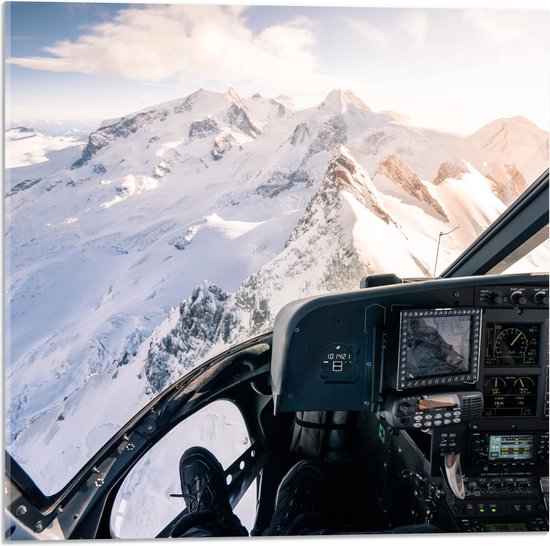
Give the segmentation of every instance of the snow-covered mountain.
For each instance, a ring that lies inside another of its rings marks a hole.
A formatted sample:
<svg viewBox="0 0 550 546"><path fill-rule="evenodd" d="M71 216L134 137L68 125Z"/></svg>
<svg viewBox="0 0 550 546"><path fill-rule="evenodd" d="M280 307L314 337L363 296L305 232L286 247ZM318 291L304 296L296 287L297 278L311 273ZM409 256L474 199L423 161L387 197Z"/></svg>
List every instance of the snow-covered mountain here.
<svg viewBox="0 0 550 546"><path fill-rule="evenodd" d="M333 90L319 106L299 111L289 98L240 97L231 88L226 94L200 90L187 97L102 123L84 145L65 140L63 148L42 147L42 155L32 155L37 135L18 130L8 136L8 156L28 159L8 162L6 189L6 222L8 333L6 439L8 448L48 494L58 489L137 409L176 378L225 346L270 329L276 312L289 300L314 294L357 287L360 277L374 272L394 272L405 277L432 275L438 234L461 226L442 241L439 272L491 223L505 207L548 163L548 135L523 118L495 121L468 138L410 126L403 117L391 112L375 113L350 91ZM28 142L31 157L13 146Z"/></svg>
<svg viewBox="0 0 550 546"><path fill-rule="evenodd" d="M54 165L57 169L60 164L64 164L72 158L81 149L82 143L75 135L67 136L46 136L33 128L24 126L11 127L5 131L6 149L6 169L10 170L20 167L26 167L41 164L34 169L26 169L27 176L30 170L43 177L51 172L48 168ZM18 179L19 184L23 181Z"/></svg>

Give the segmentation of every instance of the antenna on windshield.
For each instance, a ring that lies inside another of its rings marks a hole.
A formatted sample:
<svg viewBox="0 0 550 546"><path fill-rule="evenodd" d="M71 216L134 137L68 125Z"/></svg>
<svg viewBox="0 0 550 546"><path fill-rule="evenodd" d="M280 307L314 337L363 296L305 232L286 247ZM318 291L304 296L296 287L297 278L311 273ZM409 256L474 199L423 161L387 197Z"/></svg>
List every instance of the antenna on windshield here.
<svg viewBox="0 0 550 546"><path fill-rule="evenodd" d="M436 271L440 246L441 237L449 234L460 228L460 226L457 226L450 231L448 232L441 232L439 233L435 263L434 268L433 277L436 277Z"/></svg>

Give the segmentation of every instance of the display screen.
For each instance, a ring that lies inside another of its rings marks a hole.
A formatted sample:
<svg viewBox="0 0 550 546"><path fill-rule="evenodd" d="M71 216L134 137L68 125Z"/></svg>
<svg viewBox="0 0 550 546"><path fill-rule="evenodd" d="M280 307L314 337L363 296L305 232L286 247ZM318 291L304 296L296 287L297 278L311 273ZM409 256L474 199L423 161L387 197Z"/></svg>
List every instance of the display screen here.
<svg viewBox="0 0 550 546"><path fill-rule="evenodd" d="M485 528L487 532L519 532L528 531L527 526L523 523L485 523Z"/></svg>
<svg viewBox="0 0 550 546"><path fill-rule="evenodd" d="M419 410L442 409L448 408L452 408L458 406L458 397L455 395L443 395L439 396L434 396L432 397L428 396L418 399L417 406Z"/></svg>
<svg viewBox="0 0 550 546"><path fill-rule="evenodd" d="M485 366L539 366L540 331L540 324L499 324L495 323L487 325L486 332L485 355Z"/></svg>
<svg viewBox="0 0 550 546"><path fill-rule="evenodd" d="M532 435L491 435L489 438L489 460L494 462L499 461L518 461L531 460L533 457L533 446L534 440Z"/></svg>
<svg viewBox="0 0 550 546"><path fill-rule="evenodd" d="M469 381L477 372L479 345L479 331L480 312L476 309L457 309L455 310L408 311L402 313L399 370L399 383L401 387L410 385L413 380L446 376L460 376L462 380Z"/></svg>
<svg viewBox="0 0 550 546"><path fill-rule="evenodd" d="M534 375L495 375L485 377L483 390L484 400L484 406L483 415L486 417L532 417L536 416L538 385L538 376Z"/></svg>

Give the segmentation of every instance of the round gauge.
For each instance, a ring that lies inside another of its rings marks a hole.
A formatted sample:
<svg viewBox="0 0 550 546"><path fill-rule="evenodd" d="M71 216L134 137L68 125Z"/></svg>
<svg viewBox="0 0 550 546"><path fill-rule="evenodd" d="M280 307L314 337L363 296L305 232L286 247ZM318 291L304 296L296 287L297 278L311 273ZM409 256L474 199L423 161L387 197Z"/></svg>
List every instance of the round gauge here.
<svg viewBox="0 0 550 546"><path fill-rule="evenodd" d="M528 376L523 376L515 379L513 385L514 392L524 395L531 395L536 394L536 384L533 378Z"/></svg>
<svg viewBox="0 0 550 546"><path fill-rule="evenodd" d="M484 385L485 389L483 390L488 393L489 389L491 393L496 395L502 393L506 390L507 384L506 380L502 377L497 376L493 376L486 381Z"/></svg>
<svg viewBox="0 0 550 546"><path fill-rule="evenodd" d="M497 337L495 343L495 352L497 356L504 357L520 357L525 356L528 343L526 335L520 330L511 326L501 331Z"/></svg>

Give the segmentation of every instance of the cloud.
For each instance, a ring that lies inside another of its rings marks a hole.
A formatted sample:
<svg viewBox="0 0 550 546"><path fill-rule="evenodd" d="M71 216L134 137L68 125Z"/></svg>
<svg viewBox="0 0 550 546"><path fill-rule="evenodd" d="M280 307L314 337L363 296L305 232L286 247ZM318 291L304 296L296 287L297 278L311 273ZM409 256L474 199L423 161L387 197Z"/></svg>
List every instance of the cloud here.
<svg viewBox="0 0 550 546"><path fill-rule="evenodd" d="M398 38L397 34L408 36L417 44L421 44L425 38L427 27L427 15L425 11L417 10L402 10L397 19L395 24L383 30L366 20L347 19L347 23L354 32L372 45L379 48L383 48Z"/></svg>
<svg viewBox="0 0 550 546"><path fill-rule="evenodd" d="M426 11L413 10L409 11L405 11L399 18L399 24L400 28L414 40L416 44L421 44L424 40L427 28L427 15Z"/></svg>
<svg viewBox="0 0 550 546"><path fill-rule="evenodd" d="M387 45L388 41L388 37L387 33L366 20L347 19L347 22L353 31L354 31L361 37L376 47L381 48Z"/></svg>
<svg viewBox="0 0 550 546"><path fill-rule="evenodd" d="M526 29L530 27L529 23L525 19L525 12L500 10L477 10L471 9L464 12L463 17L465 21L470 23L491 45L499 47L507 45L523 37Z"/></svg>
<svg viewBox="0 0 550 546"><path fill-rule="evenodd" d="M248 28L246 22L246 8L233 6L152 5L144 7L133 7L119 11L113 19L84 29L84 33L76 41L61 41L43 49L49 56L10 58L8 62L28 69L122 77L137 80L159 82L174 78L190 83L203 80L221 80L235 83L277 78L289 81L312 71L317 61L313 53L314 39L312 26L306 18L297 18L285 23L268 27L255 33Z"/></svg>

